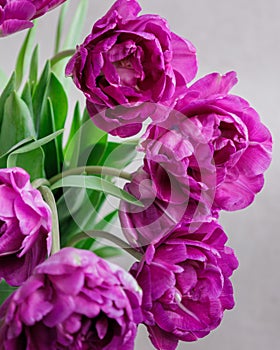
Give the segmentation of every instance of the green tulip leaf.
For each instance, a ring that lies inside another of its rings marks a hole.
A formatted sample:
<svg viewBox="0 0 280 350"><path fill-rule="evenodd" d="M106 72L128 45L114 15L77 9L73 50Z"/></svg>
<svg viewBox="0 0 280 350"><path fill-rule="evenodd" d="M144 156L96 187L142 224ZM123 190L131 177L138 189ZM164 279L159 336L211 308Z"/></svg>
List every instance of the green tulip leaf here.
<svg viewBox="0 0 280 350"><path fill-rule="evenodd" d="M9 156L7 162L7 167L20 167L26 170L30 175L30 180L32 181L39 178L43 178L45 177L44 166L44 159L45 157L43 149L40 147L31 151L23 153L18 153L16 154L14 153Z"/></svg>
<svg viewBox="0 0 280 350"><path fill-rule="evenodd" d="M7 99L10 95L15 89L15 71L11 76L0 97L0 129L2 123L4 112L5 103Z"/></svg>
<svg viewBox="0 0 280 350"><path fill-rule="evenodd" d="M93 250L94 253L100 257L104 259L106 259L114 257L121 256L122 254L122 250L119 248L118 248L111 246L105 246Z"/></svg>
<svg viewBox="0 0 280 350"><path fill-rule="evenodd" d="M3 303L8 297L11 294L18 288L14 287L13 287L9 285L3 280L0 283L0 305L4 304Z"/></svg>
<svg viewBox="0 0 280 350"><path fill-rule="evenodd" d="M31 53L36 31L36 26L35 24L32 28L28 31L22 46L20 50L17 58L15 71L16 73L16 87L19 88L21 84L26 70L30 63Z"/></svg>
<svg viewBox="0 0 280 350"><path fill-rule="evenodd" d="M133 196L110 182L101 178L96 176L76 175L71 175L66 177L59 180L51 186L52 190L63 187L74 187L90 189L108 194L132 204L137 205L143 208L143 204Z"/></svg>
<svg viewBox="0 0 280 350"><path fill-rule="evenodd" d="M38 70L39 51L39 47L40 46L36 45L33 51L31 58L30 68L29 73L29 78L30 84L32 88L32 91L37 82Z"/></svg>
<svg viewBox="0 0 280 350"><path fill-rule="evenodd" d="M51 74L50 67L50 63L51 62L47 61L44 68L39 80L35 88L34 87L34 92L32 96L33 112L35 119L35 124L36 130L39 130L41 122L43 112L46 105L48 88L50 80Z"/></svg>
<svg viewBox="0 0 280 350"><path fill-rule="evenodd" d="M5 104L4 111L5 118L3 119L0 136L0 154L6 153L12 147L28 137L32 137L36 138L36 135L32 118L29 110L26 104L18 95L14 90L7 99Z"/></svg>
<svg viewBox="0 0 280 350"><path fill-rule="evenodd" d="M32 151L50 142L56 138L61 134L62 134L64 130L62 129L63 130L59 130L45 137L34 141L17 149L9 155L12 156L18 154L20 154Z"/></svg>

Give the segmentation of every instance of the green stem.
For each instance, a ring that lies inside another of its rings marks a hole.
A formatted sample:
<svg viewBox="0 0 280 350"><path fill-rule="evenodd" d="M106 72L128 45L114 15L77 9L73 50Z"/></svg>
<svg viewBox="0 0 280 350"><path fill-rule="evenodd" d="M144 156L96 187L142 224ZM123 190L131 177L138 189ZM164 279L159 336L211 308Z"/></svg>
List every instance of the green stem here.
<svg viewBox="0 0 280 350"><path fill-rule="evenodd" d="M108 240L112 242L118 246L138 260L142 260L141 259L143 255L139 252L134 249L121 239L115 236L108 232L104 231L97 230L93 230L91 231L81 232L77 234L73 237L69 243L70 247L74 245L80 241L89 237L94 239L97 238L102 238Z"/></svg>
<svg viewBox="0 0 280 350"><path fill-rule="evenodd" d="M75 52L75 50L71 49L63 51L62 51L55 55L50 61L50 63L51 67L52 67L60 61L63 60L63 59L73 55Z"/></svg>
<svg viewBox="0 0 280 350"><path fill-rule="evenodd" d="M131 174L127 172L121 171L117 169L103 166L82 166L84 167L79 167L67 170L61 173L56 175L50 179L49 180L50 185L52 185L59 180L67 176L74 175L79 175L85 173L91 175L101 175L114 176L128 180L131 180Z"/></svg>
<svg viewBox="0 0 280 350"><path fill-rule="evenodd" d="M60 250L60 242L59 223L57 209L56 202L52 192L49 188L45 186L40 186L39 189L45 201L49 206L51 210L52 216L52 244L51 255L52 255Z"/></svg>

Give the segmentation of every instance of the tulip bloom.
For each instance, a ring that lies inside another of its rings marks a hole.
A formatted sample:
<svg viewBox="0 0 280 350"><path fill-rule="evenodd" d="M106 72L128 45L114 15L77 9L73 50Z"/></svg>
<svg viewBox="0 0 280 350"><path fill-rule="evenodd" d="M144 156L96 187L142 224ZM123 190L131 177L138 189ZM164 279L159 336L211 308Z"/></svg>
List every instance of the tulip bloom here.
<svg viewBox="0 0 280 350"><path fill-rule="evenodd" d="M215 220L209 223L201 223L196 231L190 230L189 224L173 231L170 237L162 243L155 246L151 245L147 250L142 260L132 266L131 272L143 289L143 304L144 322L147 327L152 341L155 347L160 350L175 350L179 340L186 341L193 341L205 336L219 325L222 319L224 310L233 308L234 304L232 284L229 279L238 264L237 260L232 249L225 245L227 238L222 228Z"/></svg>
<svg viewBox="0 0 280 350"><path fill-rule="evenodd" d="M10 285L17 286L22 284L31 274L36 265L44 261L50 252L51 246L51 229L52 225L51 218L51 213L48 206L43 200L40 192L32 187L29 175L26 171L20 168L10 168L6 169L0 169L0 265L0 278L4 278Z"/></svg>
<svg viewBox="0 0 280 350"><path fill-rule="evenodd" d="M48 350L69 349L132 350L138 324L142 316L140 307L142 295L141 290L133 277L121 268L98 257L93 252L72 248L64 248L36 267L31 277L3 303L0 309L0 349L18 350L33 349Z"/></svg>
<svg viewBox="0 0 280 350"><path fill-rule="evenodd" d="M252 203L256 194L262 189L264 182L263 174L270 164L272 156L272 138L270 132L262 123L258 114L245 100L238 96L229 93L230 89L237 83L235 72L230 72L223 76L216 73L210 74L199 80L187 89L185 93L177 102L175 109L180 112L177 116L177 121L173 120L173 126L178 128L183 136L188 137L190 121L193 127L202 130L204 137L212 151L212 159L216 169L217 186L213 205L218 209L222 209L231 211L245 208Z"/></svg>
<svg viewBox="0 0 280 350"><path fill-rule="evenodd" d="M176 93L195 77L197 71L196 52L192 44L188 41L171 32L166 21L158 15L147 15L137 16L141 9L136 0L117 0L104 17L95 23L90 34L85 39L69 62L66 68L66 74L73 77L74 84L84 93L87 100L87 107L90 115L98 127L112 134L124 137L136 134L141 128L143 120L152 115L151 104L160 103L171 105ZM123 108L114 108L120 106Z"/></svg>

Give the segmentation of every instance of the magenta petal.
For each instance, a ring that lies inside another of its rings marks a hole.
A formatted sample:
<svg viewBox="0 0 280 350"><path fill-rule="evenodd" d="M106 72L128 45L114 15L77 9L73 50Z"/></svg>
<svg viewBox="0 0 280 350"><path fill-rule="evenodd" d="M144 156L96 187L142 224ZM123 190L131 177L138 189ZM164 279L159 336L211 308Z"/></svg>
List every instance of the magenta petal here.
<svg viewBox="0 0 280 350"><path fill-rule="evenodd" d="M238 210L245 208L251 204L254 199L256 193L259 192L263 185L264 180L262 174L251 179L248 179L244 184L240 181L232 183L226 182L219 186L216 191L215 202L217 206L225 210L233 211Z"/></svg>
<svg viewBox="0 0 280 350"><path fill-rule="evenodd" d="M75 308L76 310L79 314L83 314L89 318L93 318L99 315L101 308L99 304L95 301L84 297L78 296L75 299L75 303L76 307Z"/></svg>
<svg viewBox="0 0 280 350"><path fill-rule="evenodd" d="M18 222L16 220L12 220L6 224L7 226L0 240L0 256L3 256L16 253L20 250L22 244L23 236L18 226ZM0 269L1 271L1 266Z"/></svg>
<svg viewBox="0 0 280 350"><path fill-rule="evenodd" d="M192 43L184 39L173 33L171 34L172 40L172 48L174 52L172 59L172 64L175 70L175 71L179 72L185 81L185 84L191 81L196 75L198 67L197 66L196 54L196 50Z"/></svg>
<svg viewBox="0 0 280 350"><path fill-rule="evenodd" d="M31 326L35 324L35 323L39 321L52 310L53 306L51 302L47 300L47 297L45 292L41 289L37 290L37 291L32 293L28 299L28 300L24 301L20 306L22 314L22 320L26 325Z"/></svg>
<svg viewBox="0 0 280 350"><path fill-rule="evenodd" d="M59 295L59 293L53 301L52 299L52 308L44 318L43 323L48 327L53 327L58 324L64 321L72 314L75 309L75 303L74 298L70 295Z"/></svg>
<svg viewBox="0 0 280 350"><path fill-rule="evenodd" d="M10 20L6 20L0 27L0 36L6 36L25 29L31 28L33 27L33 23L29 21L25 20L21 20L14 19Z"/></svg>
<svg viewBox="0 0 280 350"><path fill-rule="evenodd" d="M16 196L16 194L14 190L10 187L9 187L4 184L0 185L0 197L6 199L0 201L0 217L5 218L13 218L15 215L14 207L14 203Z"/></svg>
<svg viewBox="0 0 280 350"><path fill-rule="evenodd" d="M165 332L158 327L157 326L153 327L151 325L148 329L150 336L150 338L152 342L156 349L161 350L176 350L178 343L178 339L174 336L167 332Z"/></svg>
<svg viewBox="0 0 280 350"><path fill-rule="evenodd" d="M237 82L236 72L229 72L223 76L218 73L211 73L200 79L196 82L189 88L188 92L197 92L200 99L204 99L213 97L216 95L226 95L229 91Z"/></svg>
<svg viewBox="0 0 280 350"><path fill-rule="evenodd" d="M31 208L22 201L22 198L18 197L15 201L15 211L16 215L19 220L20 229L24 235L28 235L33 233L37 231L39 228L41 223L41 219L39 215Z"/></svg>
<svg viewBox="0 0 280 350"><path fill-rule="evenodd" d="M21 20L29 20L35 15L36 11L36 9L34 5L29 1L20 0L22 1L9 1L5 7L5 19L8 20L12 19Z"/></svg>
<svg viewBox="0 0 280 350"><path fill-rule="evenodd" d="M194 288L197 283L198 279L197 278L197 274L194 267L191 266L186 264L186 267L185 267L183 272L179 274L178 275L177 280L178 286L183 295L187 293L193 288Z"/></svg>
<svg viewBox="0 0 280 350"><path fill-rule="evenodd" d="M107 332L108 328L108 322L107 318L103 317L96 322L96 327L97 333L100 339L103 339L105 336Z"/></svg>
<svg viewBox="0 0 280 350"><path fill-rule="evenodd" d="M112 7L109 12L117 11L119 16L125 19L125 20L129 20L134 19L141 10L141 8L137 1L135 0L117 0ZM105 15L105 16L106 17L108 14Z"/></svg>
<svg viewBox="0 0 280 350"><path fill-rule="evenodd" d="M82 270L78 270L68 275L67 274L63 275L56 276L50 277L51 280L55 285L57 289L66 294L69 293L69 286L71 286L71 295L75 295L79 293L81 289L84 284L84 275Z"/></svg>
<svg viewBox="0 0 280 350"><path fill-rule="evenodd" d="M265 148L262 144L253 144L255 145L250 145L247 149L243 154L238 163L238 167L246 176L250 177L258 175L264 173L264 172L269 166L270 165L272 156L270 151Z"/></svg>
<svg viewBox="0 0 280 350"><path fill-rule="evenodd" d="M156 299L163 295L164 292L168 289L174 287L176 282L173 273L171 272L163 266L154 263L150 265L151 273L151 283L152 299Z"/></svg>

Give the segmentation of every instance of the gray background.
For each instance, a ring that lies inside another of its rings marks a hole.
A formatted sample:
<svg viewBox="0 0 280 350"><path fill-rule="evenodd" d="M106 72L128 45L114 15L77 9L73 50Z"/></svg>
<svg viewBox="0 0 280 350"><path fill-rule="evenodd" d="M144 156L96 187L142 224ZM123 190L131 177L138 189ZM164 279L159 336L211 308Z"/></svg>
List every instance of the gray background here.
<svg viewBox="0 0 280 350"><path fill-rule="evenodd" d="M266 175L265 187L250 207L242 211L223 214L221 220L230 239L229 243L235 250L241 265L233 276L236 304L234 311L226 312L221 326L209 336L195 343L181 344L178 349L220 350L248 350L278 349L280 345L279 335L280 327L280 299L279 248L280 240L278 228L280 221L279 204L280 152L278 139L280 124L279 104L280 100L279 74L280 54L280 0L236 0L232 1L220 0L142 0L143 12L160 14L168 20L173 31L191 40L197 48L199 64L199 77L214 71L224 73L230 70L237 70L240 83L234 88L234 92L249 100L261 116L263 121L272 131L274 139L274 156L272 164ZM38 39L40 43L42 60L52 55L52 41L58 10L54 10L39 20ZM25 33L20 33L0 40L0 67L9 75L13 67L18 48L22 41ZM91 0L84 34L88 33L93 23L114 2L106 0L98 1ZM141 328L136 344L135 350L154 349L145 335L145 330ZM130 264L127 258L117 260L124 265ZM75 6L77 0L70 1Z"/></svg>

